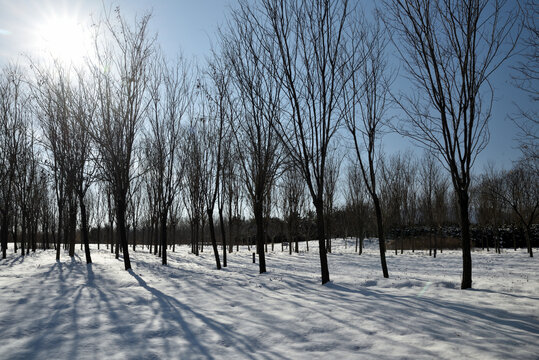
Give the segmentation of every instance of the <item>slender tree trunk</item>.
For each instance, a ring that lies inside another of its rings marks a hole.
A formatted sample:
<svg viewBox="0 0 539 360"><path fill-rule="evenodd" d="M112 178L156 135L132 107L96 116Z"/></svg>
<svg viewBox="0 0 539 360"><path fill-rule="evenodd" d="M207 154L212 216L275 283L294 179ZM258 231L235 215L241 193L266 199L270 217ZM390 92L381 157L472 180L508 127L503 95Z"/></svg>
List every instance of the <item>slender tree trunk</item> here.
<svg viewBox="0 0 539 360"><path fill-rule="evenodd" d="M76 204L73 198L69 198L69 220L68 224L69 230L69 256L73 258L74 256L75 248L76 226L76 214L77 216L76 208Z"/></svg>
<svg viewBox="0 0 539 360"><path fill-rule="evenodd" d="M118 235L123 252L124 264L125 270L131 269L131 265L130 261L126 231L125 216L126 210L125 201L118 201L117 206L117 217Z"/></svg>
<svg viewBox="0 0 539 360"><path fill-rule="evenodd" d="M98 250L100 249L100 224L98 224L97 227L96 234L96 238Z"/></svg>
<svg viewBox="0 0 539 360"><path fill-rule="evenodd" d="M14 253L17 253L17 241L18 235L17 237L18 222L18 218L17 213L15 213L14 220L13 234L14 246Z"/></svg>
<svg viewBox="0 0 539 360"><path fill-rule="evenodd" d="M531 227L527 225L524 233L527 247L528 251L530 257L533 257L533 250L531 244Z"/></svg>
<svg viewBox="0 0 539 360"><path fill-rule="evenodd" d="M213 221L213 209L207 209L208 221L209 227L212 246L214 253L216 264L217 269L219 270L221 269L221 265L218 250L216 239L214 226Z"/></svg>
<svg viewBox="0 0 539 360"><path fill-rule="evenodd" d="M219 217L221 233L222 240L223 256L223 267L227 267L227 252L226 233L224 224L223 213L222 208L219 208Z"/></svg>
<svg viewBox="0 0 539 360"><path fill-rule="evenodd" d="M61 236L63 227L63 211L62 207L60 207L58 213L58 231L56 241L56 261L60 261L61 240Z"/></svg>
<svg viewBox="0 0 539 360"><path fill-rule="evenodd" d="M329 270L326 251L325 246L325 232L324 223L323 202L319 199L315 205L316 211L316 220L318 237L319 249L319 253L321 265L321 271L322 285L330 281Z"/></svg>
<svg viewBox="0 0 539 360"><path fill-rule="evenodd" d="M389 276L388 271L385 254L386 250L386 247L384 233L382 215L381 208L379 200L376 194L374 194L373 199L375 210L377 225L378 236L379 242L379 248L380 252L381 264L383 272L383 277L388 278Z"/></svg>
<svg viewBox="0 0 539 360"><path fill-rule="evenodd" d="M8 220L8 214L7 209L3 214L2 218L2 222L0 232L1 243L2 249L2 259L6 259L7 255L8 234L9 233L8 228L9 225Z"/></svg>
<svg viewBox="0 0 539 360"><path fill-rule="evenodd" d="M266 272L266 264L264 248L265 237L264 234L264 224L263 209L262 204L255 204L254 211L255 220L256 226L256 249L259 256L259 273L261 274Z"/></svg>
<svg viewBox="0 0 539 360"><path fill-rule="evenodd" d="M133 227L133 236L132 234L133 240L133 251L136 251L137 241L137 227L135 224Z"/></svg>
<svg viewBox="0 0 539 360"><path fill-rule="evenodd" d="M81 213L82 233L82 237L84 244L85 255L87 264L93 263L92 262L90 253L89 238L88 221L86 208L82 194L79 194L79 201Z"/></svg>
<svg viewBox="0 0 539 360"><path fill-rule="evenodd" d="M26 228L26 218L24 214L22 216L22 220L21 239L21 255L24 256L25 254L25 249L26 233L27 229Z"/></svg>
<svg viewBox="0 0 539 360"><path fill-rule="evenodd" d="M120 232L119 225L119 221L117 225L118 226L117 233L115 239L115 259L119 259L120 245L121 241L121 237L119 233ZM125 223L125 219L124 222L124 231L126 231Z"/></svg>
<svg viewBox="0 0 539 360"><path fill-rule="evenodd" d="M161 215L160 220L161 224L160 228L161 232L161 249L162 265L167 265L167 216L168 210L165 210Z"/></svg>
<svg viewBox="0 0 539 360"><path fill-rule="evenodd" d="M472 270L471 247L469 212L469 199L467 191L459 191L458 196L460 213L461 231L461 239L463 262L463 267L461 289L467 289L472 287Z"/></svg>
<svg viewBox="0 0 539 360"><path fill-rule="evenodd" d="M172 251L175 252L175 246L177 242L176 235L176 226L177 226L175 222L174 223L172 226L172 240L173 244Z"/></svg>

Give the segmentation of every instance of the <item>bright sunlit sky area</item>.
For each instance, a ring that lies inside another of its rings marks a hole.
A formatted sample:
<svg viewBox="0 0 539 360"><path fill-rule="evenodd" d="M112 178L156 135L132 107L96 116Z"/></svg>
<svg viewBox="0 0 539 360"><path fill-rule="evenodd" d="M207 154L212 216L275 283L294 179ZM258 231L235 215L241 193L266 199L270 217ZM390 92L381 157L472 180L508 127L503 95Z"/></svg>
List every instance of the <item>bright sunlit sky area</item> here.
<svg viewBox="0 0 539 360"><path fill-rule="evenodd" d="M201 64L209 54L218 26L223 24L231 6L235 4L237 0L165 0L149 1L137 0L105 1L75 0L71 1L33 0L0 0L0 66L12 61L24 62L24 54L35 56L52 53L61 58L68 58L75 62L80 61L90 42L88 28L92 22L92 17L96 18L105 10L109 11L116 6L120 7L122 13L132 18L151 10L153 15L151 23L152 29L158 33L158 42L168 56L173 57L181 52L188 58L195 57ZM488 163L493 163L498 167L508 168L520 155L515 138L518 130L508 116L516 111L515 103L525 101L525 107L530 105L525 96L518 92L510 82L510 61L492 76L492 84L495 90L495 100L492 118L489 125L491 137L487 148L480 154L475 167L475 172L481 172ZM411 148L421 155L420 151L407 140L395 134L388 134L384 139L385 153L391 153ZM405 88L407 83L401 79L398 86ZM366 7L371 8L372 2Z"/></svg>

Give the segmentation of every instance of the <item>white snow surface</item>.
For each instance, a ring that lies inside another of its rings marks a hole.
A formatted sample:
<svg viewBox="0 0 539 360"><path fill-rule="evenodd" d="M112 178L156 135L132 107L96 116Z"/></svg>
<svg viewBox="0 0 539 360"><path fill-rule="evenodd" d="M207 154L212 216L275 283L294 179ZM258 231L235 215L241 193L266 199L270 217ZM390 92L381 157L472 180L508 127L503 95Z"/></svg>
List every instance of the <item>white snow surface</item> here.
<svg viewBox="0 0 539 360"><path fill-rule="evenodd" d="M346 249L342 240L333 240L333 252L328 254L331 282L321 286L317 241L310 242L310 251L306 252L303 244L300 253L280 252L280 244L267 254L267 274L258 275L258 264L252 264L252 253L245 248L228 255L228 267L216 271L214 257L208 246L200 257L190 254L187 246L176 247L176 252L168 252L169 266L162 266L158 257L139 247L137 252L130 252L133 271L123 271L123 263L102 246L100 251L92 247L93 264L86 265L82 250L72 260L62 251L61 262L55 262L55 250L39 251L24 257L12 253L11 243L7 260L0 260L0 359L526 359L539 359L539 283L537 258L529 258L524 250L506 250L501 254L483 251L473 251L473 290L459 290L462 260L460 251L445 251L435 259L420 251L400 253L386 252L390 279L383 278L376 244L371 240L362 256L354 252L353 240L349 239Z"/></svg>

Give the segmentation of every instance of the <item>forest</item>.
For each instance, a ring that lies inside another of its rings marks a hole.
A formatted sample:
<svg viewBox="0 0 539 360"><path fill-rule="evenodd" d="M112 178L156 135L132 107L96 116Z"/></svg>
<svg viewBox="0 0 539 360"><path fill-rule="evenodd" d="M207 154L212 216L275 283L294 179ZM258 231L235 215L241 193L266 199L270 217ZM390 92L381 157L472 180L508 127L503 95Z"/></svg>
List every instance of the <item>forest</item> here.
<svg viewBox="0 0 539 360"><path fill-rule="evenodd" d="M515 143L523 153L510 169L476 168L473 163L488 141L488 127L495 95L489 79L509 57L518 55L523 59L514 69L514 86L526 91L532 100L537 98L537 4L532 1L522 9L507 2L474 1L458 2L384 1L379 10L369 15L352 1L261 0L253 3L240 0L220 29L211 56L200 63L182 57L166 58L156 35L150 31L151 13L140 15L133 21L116 8L101 15L92 26L93 47L81 65L67 64L59 59L25 56L3 67L0 78L0 235L3 260L10 250L23 256L41 249L55 249L58 262L66 255L73 258L78 244L83 249L86 263L92 263L91 244L107 248L130 269L130 251L149 251L166 266L168 253L183 243L196 255L211 247L217 269L227 266L227 254L245 244L258 254L259 273L265 273L267 248L298 252L299 244L314 241L319 251L322 284L330 280L327 255L332 250L332 238L355 238L355 250L361 254L364 238L378 238L382 276L389 277L385 252L426 249L435 256L446 248L463 250L462 289L472 287L470 249L478 247L495 250L525 248L531 258L539 240L537 223L539 202L537 142L537 107L521 108L511 119L522 131ZM412 140L419 150L385 154L383 135L392 131ZM395 61L411 80L413 91L399 92L395 89Z"/></svg>
<svg viewBox="0 0 539 360"><path fill-rule="evenodd" d="M539 281L536 252L539 245L539 164L537 134L538 0L479 0L233 0L216 32L208 35L212 48L203 59L171 53L164 18L180 23L187 16L204 25L220 8L215 1L152 2L153 10L143 10L140 2L118 0L119 6L103 0L84 32L65 6L96 9L96 1L0 2L0 359L512 359L536 359L539 352ZM56 14L36 27L47 50L17 54L3 46L17 37L16 24L40 23L40 5ZM492 149L489 128L512 144L515 156L486 163L481 158ZM184 45L192 34L178 31L176 41ZM85 56L74 62L70 56L83 49ZM509 105L508 94L518 94L517 102ZM87 36L89 43L84 45L77 34Z"/></svg>

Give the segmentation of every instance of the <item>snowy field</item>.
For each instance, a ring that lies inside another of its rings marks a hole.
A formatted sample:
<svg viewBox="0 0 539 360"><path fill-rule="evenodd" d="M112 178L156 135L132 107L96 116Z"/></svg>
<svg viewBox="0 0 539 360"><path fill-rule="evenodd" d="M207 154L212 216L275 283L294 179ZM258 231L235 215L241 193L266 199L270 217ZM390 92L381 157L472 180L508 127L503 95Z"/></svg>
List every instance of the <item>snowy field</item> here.
<svg viewBox="0 0 539 360"><path fill-rule="evenodd" d="M473 252L474 290L460 291L461 253L445 251L435 259L422 252L395 255L387 251L390 279L383 279L376 248L371 244L363 255L353 254L353 242L345 249L342 241L334 241L334 253L328 255L332 283L320 285L319 260L314 241L310 243L311 251L290 255L277 251L267 254L268 274L260 275L246 248L229 255L229 267L220 271L214 269L214 258L208 246L200 257L189 254L186 246L169 253L169 266L163 267L157 257L141 251L131 252L133 271L125 272L122 263L104 249L92 251L93 264L87 266L80 250L73 261L63 252L61 262L55 262L55 251L40 251L23 258L9 251L8 260L0 260L0 359L364 359L538 359L539 352L539 267L537 258L530 259L524 251L505 250L501 255L479 251Z"/></svg>

